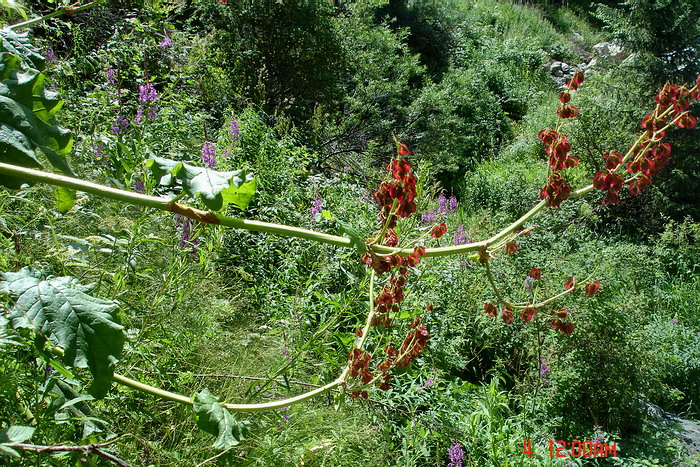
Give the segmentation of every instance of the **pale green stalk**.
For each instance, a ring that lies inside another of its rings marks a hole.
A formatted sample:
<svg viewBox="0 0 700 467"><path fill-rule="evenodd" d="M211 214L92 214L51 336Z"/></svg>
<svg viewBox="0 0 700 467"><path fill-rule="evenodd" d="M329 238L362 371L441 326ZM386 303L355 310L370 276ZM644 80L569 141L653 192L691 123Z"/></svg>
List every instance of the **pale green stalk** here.
<svg viewBox="0 0 700 467"><path fill-rule="evenodd" d="M300 395L290 398L266 403L252 404L240 404L222 403L223 407L232 412L254 412L278 409L308 400L333 389L343 383L347 372L347 367L337 379L325 385ZM192 398L176 393L168 391L149 385L137 381L122 375L114 373L114 381L118 383L139 391L153 395L157 397L187 405L193 405Z"/></svg>
<svg viewBox="0 0 700 467"><path fill-rule="evenodd" d="M60 8L54 12L49 14L26 21L12 25L9 28L13 30L17 30L19 29L33 26L49 19L64 15L65 14L73 14L96 6L105 2L107 0L94 0L94 1L78 7L65 6Z"/></svg>

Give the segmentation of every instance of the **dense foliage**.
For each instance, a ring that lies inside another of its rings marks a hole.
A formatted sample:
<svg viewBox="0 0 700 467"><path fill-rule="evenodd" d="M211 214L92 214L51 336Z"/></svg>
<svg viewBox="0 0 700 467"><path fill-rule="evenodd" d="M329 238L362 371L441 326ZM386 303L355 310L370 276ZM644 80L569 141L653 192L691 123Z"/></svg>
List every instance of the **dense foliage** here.
<svg viewBox="0 0 700 467"><path fill-rule="evenodd" d="M566 458L572 465L669 465L696 457L658 408L697 420L700 400L700 214L697 128L669 131L665 140L674 148L663 169L638 196L621 189L618 201L601 206L611 187L572 198L553 174L563 173L573 190L588 185L606 166L605 153L624 153L635 141L656 94L667 81L694 86L700 69L700 5L690 0L569 1L257 0L111 0L34 23L26 36L4 28L0 53L0 159L27 167L41 167L135 193L135 199L109 199L0 174L0 316L0 457L11 465L69 465L85 459L97 465L117 460L134 465L508 465L562 465L550 455L548 440L617 442L617 459ZM496 234L542 199L550 205L496 250L485 275L483 253L423 258L416 248L402 282L396 269L382 300L401 309L377 325L375 355L353 352L375 298L365 296L375 277L360 258L379 272L390 260L364 253L364 239L423 235L426 248L469 244ZM344 237L351 249L260 229L225 228L227 219L283 224ZM496 282L505 296L534 303L562 292L573 277L582 282L577 290L537 310L490 317ZM55 11L63 2L44 0L20 5L2 1L6 26ZM296 405L240 414L225 402L270 402L328 386L323 395ZM571 148L558 169L550 170L556 140L540 133L544 127L565 131ZM375 369L388 342L412 348L417 338L421 352ZM135 391L122 374L187 400ZM556 108L575 104L577 115L561 130ZM140 193L175 200L162 206L134 203ZM197 209L218 211L215 223L201 211L172 209L183 198ZM349 363L354 378L348 387L331 386ZM401 204L403 223L389 226L393 200ZM571 85L575 69L586 71L578 90ZM49 452L19 446L23 443L57 448ZM362 383L381 377L371 390ZM529 439L534 453L522 452Z"/></svg>

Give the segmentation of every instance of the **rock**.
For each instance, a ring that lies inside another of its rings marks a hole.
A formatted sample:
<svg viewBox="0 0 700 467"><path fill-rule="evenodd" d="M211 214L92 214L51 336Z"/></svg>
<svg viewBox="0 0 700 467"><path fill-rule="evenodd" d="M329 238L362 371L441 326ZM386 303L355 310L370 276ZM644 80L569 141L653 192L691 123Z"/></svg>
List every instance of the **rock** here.
<svg viewBox="0 0 700 467"><path fill-rule="evenodd" d="M630 55L628 54L624 48L615 44L608 42L603 42L597 44L593 46L593 51L595 56L599 59L613 62L618 63L622 61Z"/></svg>
<svg viewBox="0 0 700 467"><path fill-rule="evenodd" d="M563 67L564 63L559 61L554 61L550 66L550 74L556 77L562 77L564 74Z"/></svg>
<svg viewBox="0 0 700 467"><path fill-rule="evenodd" d="M692 421L684 419L674 414L670 413L655 405L648 402L644 404L648 413L657 418L667 427L675 433L680 444L687 452L688 456L684 459L678 460L674 465L683 466L698 465L688 463L688 458L697 459L700 455L700 425Z"/></svg>
<svg viewBox="0 0 700 467"><path fill-rule="evenodd" d="M610 51L609 46L610 44L606 42L602 42L604 43L599 43L593 46L593 50L596 55L601 56L606 56L608 55Z"/></svg>

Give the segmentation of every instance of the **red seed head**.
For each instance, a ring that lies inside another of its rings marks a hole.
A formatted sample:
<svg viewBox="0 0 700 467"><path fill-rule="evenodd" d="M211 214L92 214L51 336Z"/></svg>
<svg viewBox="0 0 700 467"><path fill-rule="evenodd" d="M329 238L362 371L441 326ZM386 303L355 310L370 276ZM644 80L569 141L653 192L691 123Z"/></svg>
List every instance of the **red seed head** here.
<svg viewBox="0 0 700 467"><path fill-rule="evenodd" d="M577 89L585 80L584 73L581 71L576 71L573 76L571 82L575 84Z"/></svg>
<svg viewBox="0 0 700 467"><path fill-rule="evenodd" d="M520 315L521 319L525 322L528 322L532 320L536 312L536 308L532 307L527 307Z"/></svg>
<svg viewBox="0 0 700 467"><path fill-rule="evenodd" d="M444 235L447 231L447 227L445 223L441 223L439 224L435 224L432 229L431 228L430 235L434 238L439 238Z"/></svg>
<svg viewBox="0 0 700 467"><path fill-rule="evenodd" d="M562 322L559 327L559 330L566 335L568 335L572 333L574 329L574 327L573 323L569 322Z"/></svg>
<svg viewBox="0 0 700 467"><path fill-rule="evenodd" d="M511 325L514 319L513 315L508 311L505 309L503 309L502 312L502 318L506 325Z"/></svg>
<svg viewBox="0 0 700 467"><path fill-rule="evenodd" d="M585 291L587 295L591 296L598 292L600 289L600 284L598 281L595 281L591 282L585 286Z"/></svg>
<svg viewBox="0 0 700 467"><path fill-rule="evenodd" d="M495 318L498 310L496 306L490 303L485 303L484 306L484 312L488 315Z"/></svg>
<svg viewBox="0 0 700 467"><path fill-rule="evenodd" d="M515 253L518 249L518 247L516 243L511 241L506 243L506 252L510 254L513 253Z"/></svg>
<svg viewBox="0 0 700 467"><path fill-rule="evenodd" d="M540 279L541 275L541 271L540 268L532 268L529 275L530 275L531 278L536 279Z"/></svg>
<svg viewBox="0 0 700 467"><path fill-rule="evenodd" d="M397 143L397 151L399 155L404 156L410 154L410 151L408 147L403 143L399 143L401 142Z"/></svg>

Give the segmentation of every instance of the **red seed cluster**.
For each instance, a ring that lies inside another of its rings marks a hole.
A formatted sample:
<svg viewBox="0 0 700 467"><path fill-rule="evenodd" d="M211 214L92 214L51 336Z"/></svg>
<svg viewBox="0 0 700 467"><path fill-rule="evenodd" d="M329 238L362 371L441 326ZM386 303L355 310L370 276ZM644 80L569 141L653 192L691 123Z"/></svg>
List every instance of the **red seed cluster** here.
<svg viewBox="0 0 700 467"><path fill-rule="evenodd" d="M632 176L629 180L629 190L631 194L636 195L649 185L653 177L668 163L672 145L662 142L666 135L666 130L674 124L681 128L694 128L697 120L691 115L689 110L692 100L700 100L700 75L693 88L668 84L661 88L655 97L656 107L654 112L648 114L641 120L641 126L645 131L640 140L632 149L626 167L627 172ZM607 175L604 171L598 172L594 179L594 187L607 191L607 196L603 199L603 204L614 203L618 201L617 193L621 187L621 176L610 177L610 173L617 169L623 159L619 154L611 153L605 153Z"/></svg>
<svg viewBox="0 0 700 467"><path fill-rule="evenodd" d="M389 222L388 228L394 228L396 225L396 216L405 218L415 212L417 207L415 202L416 192L416 175L412 173L410 164L406 160L398 158L392 161L387 165L386 170L390 172L392 176L392 180L385 180L381 182L379 189L374 192L375 199L381 207L379 216L382 222ZM396 208L392 213L392 210L396 200ZM401 151L401 145L398 150Z"/></svg>
<svg viewBox="0 0 700 467"><path fill-rule="evenodd" d="M355 378L359 378L362 384L368 384L373 380L374 374L369 369L369 364L371 360L371 355L366 352L364 352L358 348L354 348L352 352L349 353L348 358L351 362L349 368L349 376ZM350 396L354 398L360 397L366 399L368 396L367 391L353 391Z"/></svg>
<svg viewBox="0 0 700 467"><path fill-rule="evenodd" d="M517 244L515 242L511 241L506 243L506 252L510 254L517 252L518 248Z"/></svg>
<svg viewBox="0 0 700 467"><path fill-rule="evenodd" d="M558 171L563 169L576 167L578 164L578 159L570 156L571 146L568 140L568 136L561 134L554 130L550 129L543 129L538 134L538 138L544 143L546 153L549 157L549 163L553 171Z"/></svg>
<svg viewBox="0 0 700 467"><path fill-rule="evenodd" d="M514 320L514 318L511 312L513 311L512 308L505 308L501 310L501 316L503 320L506 325L511 325Z"/></svg>
<svg viewBox="0 0 700 467"><path fill-rule="evenodd" d="M529 275L532 279L537 279L537 280L541 278L541 272L540 268L532 268Z"/></svg>
<svg viewBox="0 0 700 467"><path fill-rule="evenodd" d="M540 190L540 199L547 199L549 207L557 207L570 196L571 189L566 180L562 175L556 172L549 176L547 184Z"/></svg>
<svg viewBox="0 0 700 467"><path fill-rule="evenodd" d="M569 104L571 98L570 91L577 90L580 85L584 82L584 74L580 71L576 71L568 84L567 89L560 93L560 102L563 104L557 108L557 114L561 119L573 118L577 116L579 112L577 107Z"/></svg>
<svg viewBox="0 0 700 467"><path fill-rule="evenodd" d="M497 306L491 303L485 303L484 306L484 312L488 315L494 318L496 317L498 310Z"/></svg>
<svg viewBox="0 0 700 467"><path fill-rule="evenodd" d="M381 256L372 250L373 243L368 242L368 251L361 256L363 262L374 269L378 275L390 273L388 280L374 299L374 307L370 320L370 325L376 327L391 327L392 317L399 313L401 304L405 298L404 290L409 272L408 268L417 266L426 251L424 246L415 246L412 253L406 257L396 254ZM405 160L398 158L390 163L387 167L392 179L383 181L374 195L381 208L379 216L382 222L381 245L393 247L399 246L399 239L396 231L397 217L407 217L415 211L416 177L411 171L411 166ZM414 318L410 330L398 352L390 345L385 348L387 358L378 363L374 373L370 369L371 356L357 347L349 355L349 377L358 379L363 387L378 380L378 388L384 390L391 389L391 368L405 368L415 359L428 341L429 334L426 326L421 324L420 318ZM437 239L447 231L446 224L438 224L430 232ZM353 398L368 398L368 392L359 388L350 392ZM400 156L404 156L410 152L404 144L397 141L397 151ZM362 332L356 333L357 338L362 338ZM432 311L432 305L428 305L428 311Z"/></svg>
<svg viewBox="0 0 700 467"><path fill-rule="evenodd" d="M540 192L540 199L547 200L549 207L557 207L570 196L571 189L566 180L558 171L575 167L579 164L578 158L571 156L571 146L568 140L568 136L549 128L541 130L538 134L538 138L543 142L552 172L548 178L547 182ZM578 115L578 108L569 104L571 97L571 91L577 90L584 80L584 74L578 70L568 84L567 89L560 94L560 100L562 104L557 110L558 116L563 119L573 118Z"/></svg>
<svg viewBox="0 0 700 467"><path fill-rule="evenodd" d="M429 333L427 328L421 321L419 317L415 317L411 325L410 329L399 350L399 357L394 361L394 365L398 368L405 368L409 366L411 362L415 359L424 348L429 339Z"/></svg>
<svg viewBox="0 0 700 467"><path fill-rule="evenodd" d="M443 236L447 231L447 227L445 223L438 223L440 224L435 224L432 228L430 232L431 237L435 238L439 238Z"/></svg>
<svg viewBox="0 0 700 467"><path fill-rule="evenodd" d="M593 183L594 188L606 191L607 193L605 198L603 199L602 204L614 204L618 202L619 198L619 191L623 184L623 178L618 174L612 170L605 170L597 172L594 178Z"/></svg>
<svg viewBox="0 0 700 467"><path fill-rule="evenodd" d="M400 304L405 299L404 288L408 271L406 267L400 267L398 275L390 278L389 285L383 287L382 291L375 299L375 313L371 320L371 325L377 327L381 325L387 327L391 326L391 319L388 313L398 313Z"/></svg>

